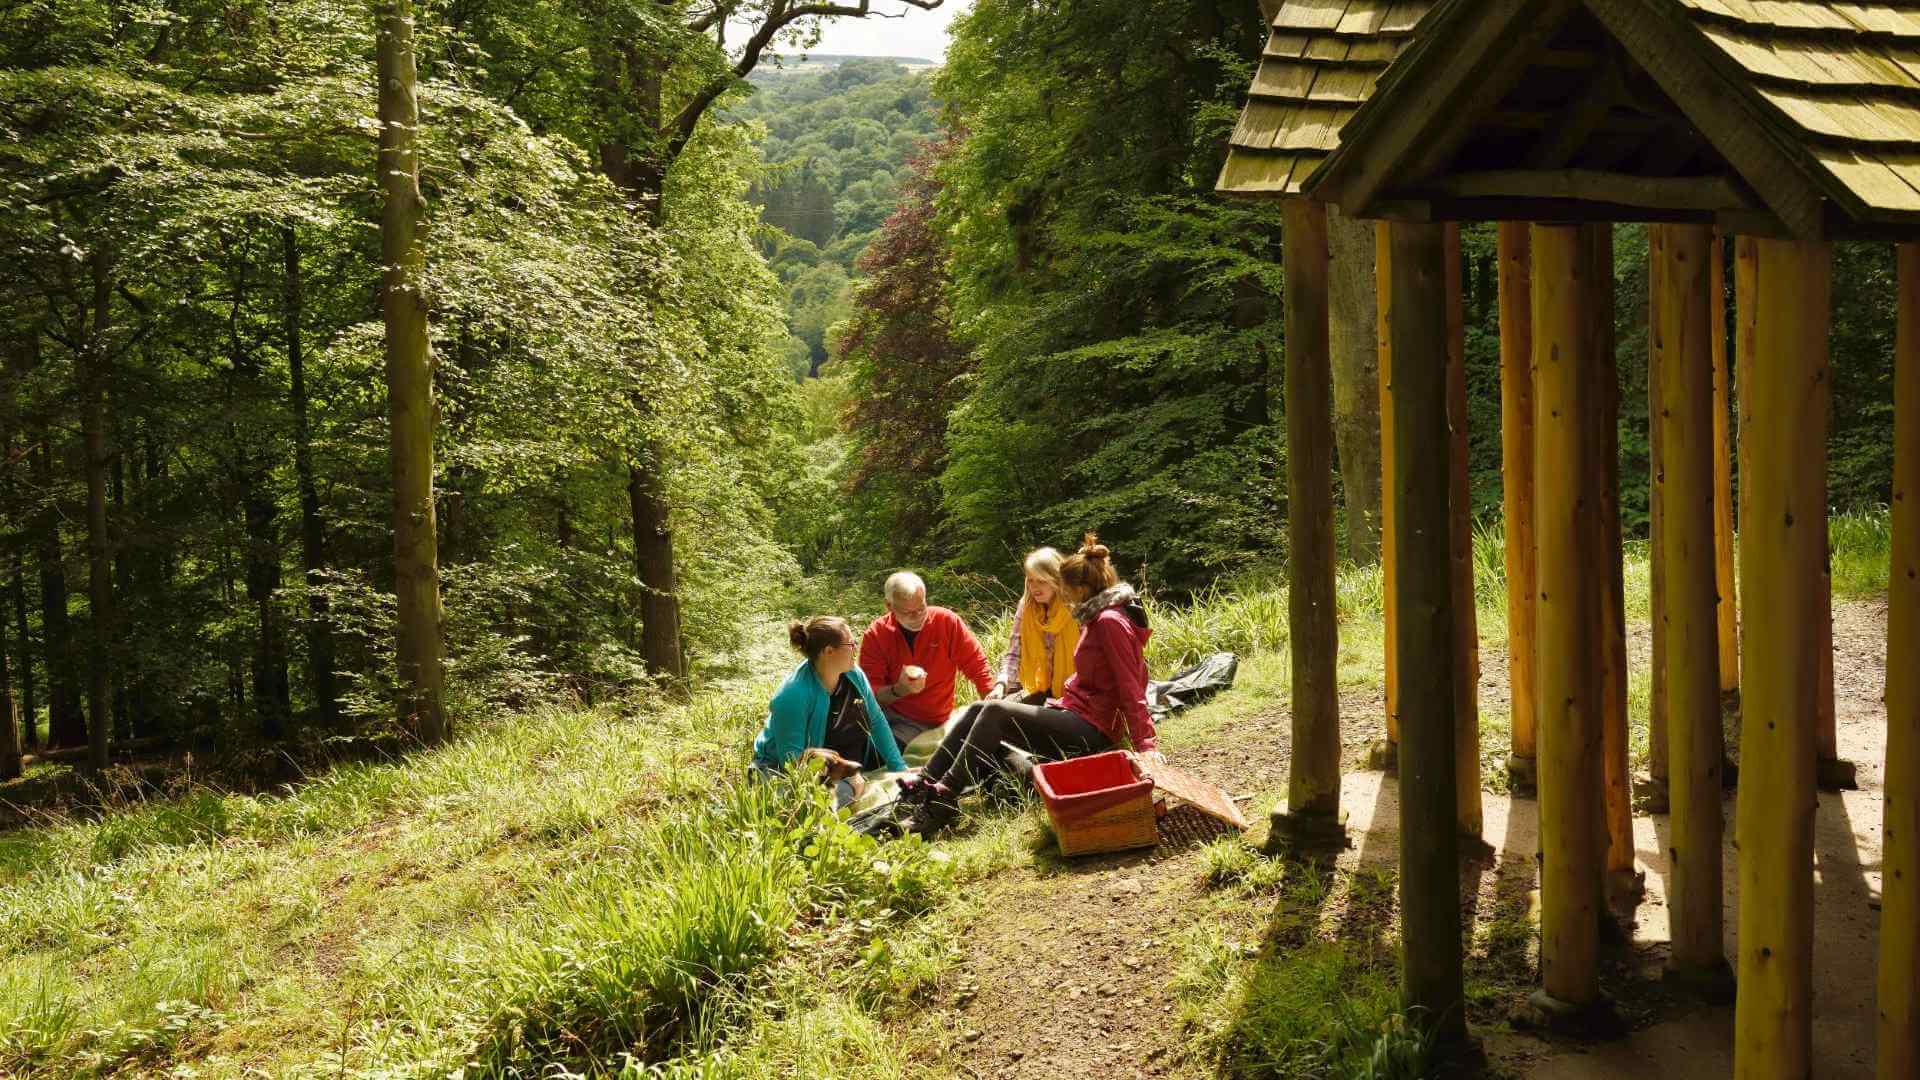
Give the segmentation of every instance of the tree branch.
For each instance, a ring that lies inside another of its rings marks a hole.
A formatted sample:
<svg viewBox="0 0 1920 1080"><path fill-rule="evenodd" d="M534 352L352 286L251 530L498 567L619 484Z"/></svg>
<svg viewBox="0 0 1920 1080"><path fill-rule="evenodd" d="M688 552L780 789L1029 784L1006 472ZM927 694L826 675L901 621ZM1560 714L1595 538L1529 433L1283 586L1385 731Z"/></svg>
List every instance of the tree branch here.
<svg viewBox="0 0 1920 1080"><path fill-rule="evenodd" d="M793 6L789 0L775 0L762 23L748 40L740 58L728 73L711 81L697 93L668 125L669 139L665 160L672 163L690 141L703 115L721 95L736 82L747 77L757 66L765 50L780 32L801 19L813 17L900 18L906 15L905 10L895 13L872 10L872 0L859 0L853 3L801 3ZM701 30L724 24L723 9L731 9L731 4L716 3L715 8L694 25ZM902 4L922 10L933 10L942 6L944 0L898 0Z"/></svg>

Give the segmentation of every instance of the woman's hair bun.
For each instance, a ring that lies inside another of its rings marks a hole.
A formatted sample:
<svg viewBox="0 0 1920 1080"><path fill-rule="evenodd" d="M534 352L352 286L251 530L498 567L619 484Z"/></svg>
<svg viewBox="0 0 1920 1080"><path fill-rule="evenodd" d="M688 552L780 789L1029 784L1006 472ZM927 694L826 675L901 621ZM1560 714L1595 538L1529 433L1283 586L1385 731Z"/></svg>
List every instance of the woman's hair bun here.
<svg viewBox="0 0 1920 1080"><path fill-rule="evenodd" d="M1089 532L1084 535L1082 544L1078 553L1089 560L1103 561L1110 558L1110 549L1100 542L1096 533Z"/></svg>
<svg viewBox="0 0 1920 1080"><path fill-rule="evenodd" d="M790 642L794 648L804 652L808 642L808 627L804 621L794 620L789 623L789 636Z"/></svg>

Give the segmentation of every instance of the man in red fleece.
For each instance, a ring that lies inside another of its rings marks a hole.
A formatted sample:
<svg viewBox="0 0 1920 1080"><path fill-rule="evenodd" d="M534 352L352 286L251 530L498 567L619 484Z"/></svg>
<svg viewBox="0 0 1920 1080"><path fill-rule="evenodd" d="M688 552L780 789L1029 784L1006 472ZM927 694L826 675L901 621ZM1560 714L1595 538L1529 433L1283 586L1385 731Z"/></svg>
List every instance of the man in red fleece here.
<svg viewBox="0 0 1920 1080"><path fill-rule="evenodd" d="M964 675L984 699L993 686L987 658L977 639L960 616L946 608L928 606L924 581L912 572L892 574L884 586L888 614L873 622L862 637L859 662L886 714L898 744L903 747L927 729L944 725L954 710L956 677Z"/></svg>

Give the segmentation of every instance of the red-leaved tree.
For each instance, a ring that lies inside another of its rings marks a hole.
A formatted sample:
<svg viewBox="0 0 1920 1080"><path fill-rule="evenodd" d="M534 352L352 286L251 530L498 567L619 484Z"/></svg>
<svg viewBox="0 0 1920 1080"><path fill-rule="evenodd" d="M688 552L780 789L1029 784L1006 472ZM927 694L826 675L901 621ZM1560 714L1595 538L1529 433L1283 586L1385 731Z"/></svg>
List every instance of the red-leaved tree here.
<svg viewBox="0 0 1920 1080"><path fill-rule="evenodd" d="M856 459L849 483L891 513L890 540L897 557L926 548L941 517L939 478L946 461L947 417L966 394L962 377L974 369L969 350L954 337L947 291L947 247L936 225L936 200L942 185L934 173L958 138L950 135L925 146L910 163L914 177L902 188L900 202L857 265L866 279L854 294L854 312L840 341L843 361L850 372L854 397L848 409L848 426L855 439Z"/></svg>

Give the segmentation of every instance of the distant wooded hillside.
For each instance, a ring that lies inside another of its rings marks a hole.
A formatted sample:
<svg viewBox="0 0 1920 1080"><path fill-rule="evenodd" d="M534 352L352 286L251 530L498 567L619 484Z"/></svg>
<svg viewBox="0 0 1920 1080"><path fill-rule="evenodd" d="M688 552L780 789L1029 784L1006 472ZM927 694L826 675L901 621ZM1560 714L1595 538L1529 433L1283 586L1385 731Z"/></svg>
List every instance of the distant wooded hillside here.
<svg viewBox="0 0 1920 1080"><path fill-rule="evenodd" d="M816 56L806 68L765 72L754 76L755 93L733 110L741 118L761 121L769 132L762 151L770 172L751 192L764 224L776 231L762 239L762 247L789 293L790 361L797 376L816 373L828 357L827 331L848 316L847 296L854 263L898 203L900 187L910 175L908 162L935 133L937 114L926 77L911 72L896 58L851 58L821 70L828 58Z"/></svg>

